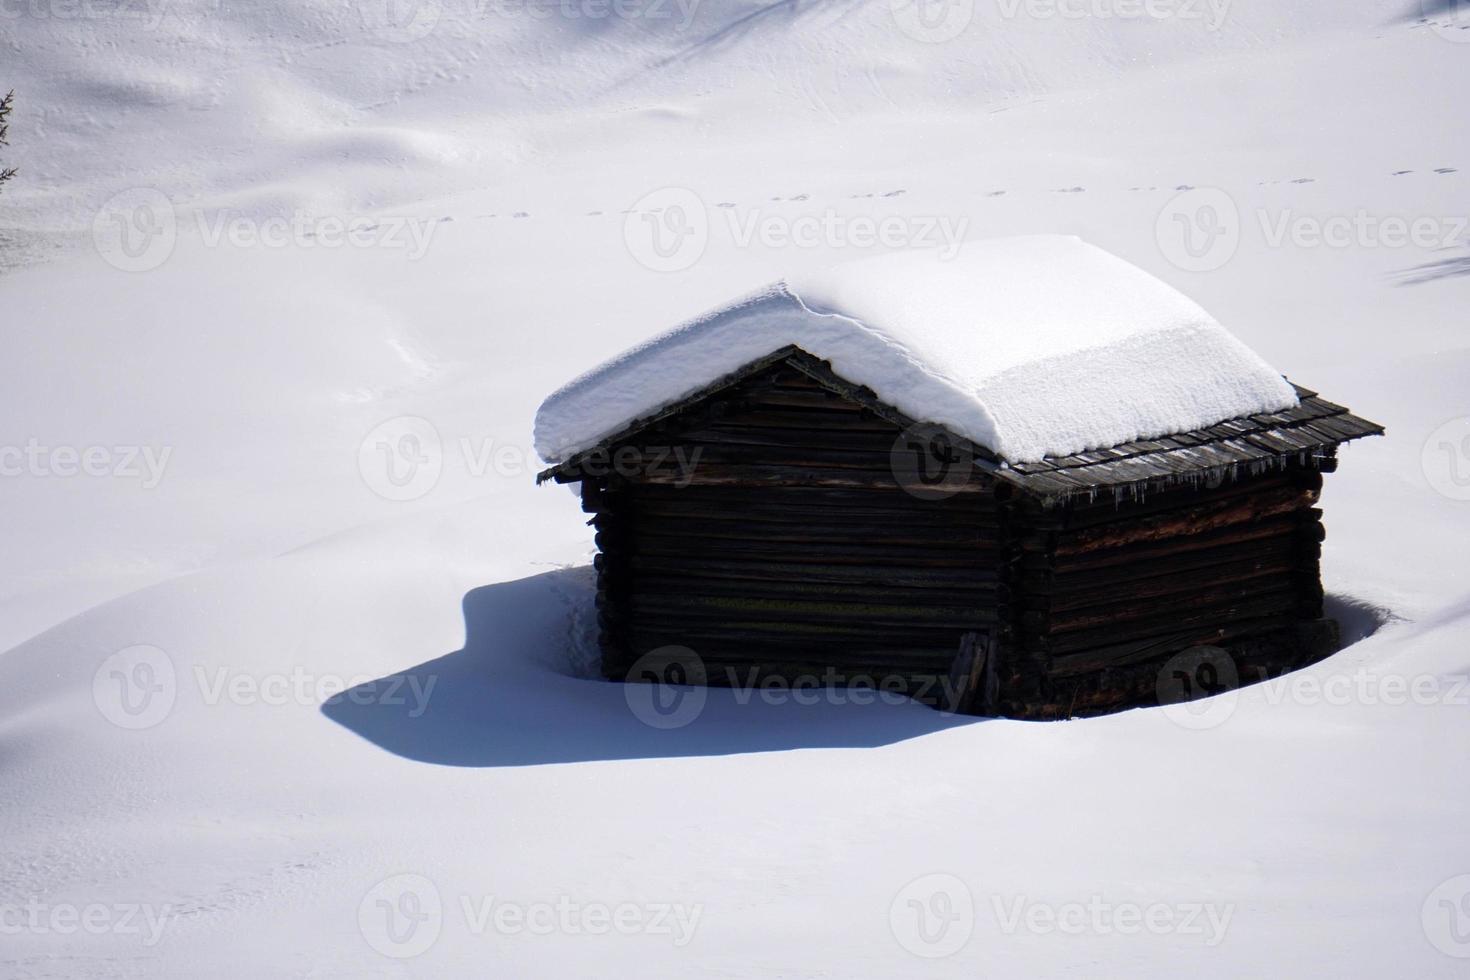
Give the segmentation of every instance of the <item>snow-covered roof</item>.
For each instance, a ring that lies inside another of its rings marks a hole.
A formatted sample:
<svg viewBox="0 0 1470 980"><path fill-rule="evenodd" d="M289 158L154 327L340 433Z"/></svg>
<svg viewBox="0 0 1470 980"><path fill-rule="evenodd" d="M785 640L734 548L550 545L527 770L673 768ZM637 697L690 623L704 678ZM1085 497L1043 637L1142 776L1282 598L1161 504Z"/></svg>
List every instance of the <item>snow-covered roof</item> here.
<svg viewBox="0 0 1470 980"><path fill-rule="evenodd" d="M1297 404L1297 394L1286 380L1194 302L1148 273L1075 237L1046 235L972 242L947 261L932 252L903 252L845 263L818 274L788 279L676 327L582 375L547 398L535 418L536 451L549 463L562 462L639 419L694 394L731 372L791 344L829 362L836 375L873 390L879 399L917 421L938 423L1013 462L1032 461L1195 429L1244 415L1277 411Z"/></svg>

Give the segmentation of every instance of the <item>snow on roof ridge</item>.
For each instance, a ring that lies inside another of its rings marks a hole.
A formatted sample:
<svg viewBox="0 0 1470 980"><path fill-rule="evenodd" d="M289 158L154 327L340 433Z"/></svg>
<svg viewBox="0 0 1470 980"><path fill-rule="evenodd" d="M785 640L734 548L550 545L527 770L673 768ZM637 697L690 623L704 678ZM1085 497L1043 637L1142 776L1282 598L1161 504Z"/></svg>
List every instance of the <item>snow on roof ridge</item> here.
<svg viewBox="0 0 1470 980"><path fill-rule="evenodd" d="M915 420L939 423L1017 463L1198 428L1235 417L1296 405L1296 393L1280 375L1186 296L1142 270L1073 236L1034 235L967 243L952 260L927 251L901 252L849 262L809 276L782 279L660 334L575 379L547 398L536 415L536 451L550 463L561 462L643 417L698 392L721 377L786 346L796 346L831 363L834 373L874 391L879 398Z"/></svg>

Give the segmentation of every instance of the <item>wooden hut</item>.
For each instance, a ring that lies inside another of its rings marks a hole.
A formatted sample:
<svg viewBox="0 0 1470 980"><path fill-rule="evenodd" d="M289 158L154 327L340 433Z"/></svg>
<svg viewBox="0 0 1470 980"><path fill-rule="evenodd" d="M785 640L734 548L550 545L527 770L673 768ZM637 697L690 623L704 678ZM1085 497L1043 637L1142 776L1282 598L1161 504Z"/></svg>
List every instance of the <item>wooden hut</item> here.
<svg viewBox="0 0 1470 980"><path fill-rule="evenodd" d="M597 536L597 597L604 674L613 679L680 679L715 685L864 684L904 693L937 706L990 715L1051 719L1155 702L1161 669L1181 652L1204 646L1227 650L1243 682L1302 666L1336 649L1336 626L1324 617L1319 561L1324 533L1318 502L1324 474L1335 469L1339 444L1383 430L1304 388L1291 387L1275 407L1107 445L1028 459L1007 458L1004 438L975 439L969 426L924 413L922 383L904 387L902 408L832 363L860 364L858 373L891 381L879 360L913 355L898 347L859 359L824 332L807 335L768 309L797 291L784 286L733 308L752 351L779 338L793 338L718 374L673 399L648 391L636 416L624 400L596 438L564 454L537 479L576 484ZM676 331L664 369L688 363L690 336L718 330L722 314ZM623 363L573 383L573 392L613 391L641 368ZM1106 351L1073 363L1038 361L1039 378L1108 364ZM1139 397L1120 380L1122 397Z"/></svg>

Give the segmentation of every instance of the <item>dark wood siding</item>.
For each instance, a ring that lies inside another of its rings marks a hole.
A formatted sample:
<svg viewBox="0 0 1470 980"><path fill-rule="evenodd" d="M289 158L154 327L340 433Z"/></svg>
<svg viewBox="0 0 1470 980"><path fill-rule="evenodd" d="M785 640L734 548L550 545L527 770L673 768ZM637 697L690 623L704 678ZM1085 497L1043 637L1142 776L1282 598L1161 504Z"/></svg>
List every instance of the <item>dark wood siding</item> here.
<svg viewBox="0 0 1470 980"><path fill-rule="evenodd" d="M598 531L599 613L606 674L621 679L639 657L674 646L697 652L711 684L743 684L770 678L878 683L937 701L964 632L1000 627L1002 554L994 482L966 464L960 480L920 496L903 489L891 455L903 430L782 363L639 435L630 446L614 447L607 461L617 472L583 481L584 506Z"/></svg>
<svg viewBox="0 0 1470 980"><path fill-rule="evenodd" d="M1294 467L1217 486L1163 490L1139 500L1115 504L1111 493L1048 510L1024 496L1018 496L1012 517L1023 525L1014 610L1016 643L1009 707L1012 713L1047 716L1093 713L1153 700L1160 666L1178 652L1203 644L1230 649L1246 682L1296 666L1330 646L1330 637L1313 636L1323 612L1319 562L1323 530L1316 504L1323 477L1314 468Z"/></svg>

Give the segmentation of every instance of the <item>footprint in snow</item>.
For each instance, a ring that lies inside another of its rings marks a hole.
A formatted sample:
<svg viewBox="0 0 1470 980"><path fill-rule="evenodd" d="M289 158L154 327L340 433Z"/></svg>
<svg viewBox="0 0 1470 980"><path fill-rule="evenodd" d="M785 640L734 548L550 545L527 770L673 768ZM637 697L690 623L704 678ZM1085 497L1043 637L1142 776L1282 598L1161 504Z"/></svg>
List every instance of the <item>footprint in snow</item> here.
<svg viewBox="0 0 1470 980"><path fill-rule="evenodd" d="M1434 169L1434 173L1442 175L1456 173L1458 169L1451 167L1443 167Z"/></svg>
<svg viewBox="0 0 1470 980"><path fill-rule="evenodd" d="M1187 191L1195 189L1194 185L1183 184L1175 186L1174 191Z"/></svg>
<svg viewBox="0 0 1470 980"><path fill-rule="evenodd" d="M1391 176L1398 176L1411 174L1415 171L1409 170L1400 170L1392 173Z"/></svg>
<svg viewBox="0 0 1470 980"><path fill-rule="evenodd" d="M800 194L790 198L789 200L793 202L801 202L809 200L809 194L805 193Z"/></svg>
<svg viewBox="0 0 1470 980"><path fill-rule="evenodd" d="M997 190L991 191L986 194L987 197L997 197L1005 195L1008 192L1004 189Z"/></svg>
<svg viewBox="0 0 1470 980"><path fill-rule="evenodd" d="M726 209L733 208L737 205L732 202L721 202L716 205L716 207Z"/></svg>
<svg viewBox="0 0 1470 980"><path fill-rule="evenodd" d="M528 218L530 213L522 211L520 212L515 212L513 215L514 218Z"/></svg>
<svg viewBox="0 0 1470 980"><path fill-rule="evenodd" d="M907 191L903 189L893 190L882 195L886 198L891 198L903 195Z"/></svg>
<svg viewBox="0 0 1470 980"><path fill-rule="evenodd" d="M1067 194L1085 192L1085 188L1080 186L1056 189L1056 193L1069 193Z"/></svg>
<svg viewBox="0 0 1470 980"><path fill-rule="evenodd" d="M1305 177L1300 177L1291 180L1290 182L1296 184L1305 184L1315 182L1315 178Z"/></svg>

